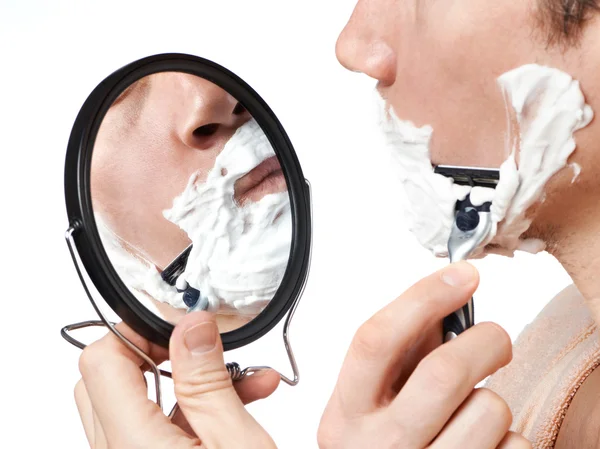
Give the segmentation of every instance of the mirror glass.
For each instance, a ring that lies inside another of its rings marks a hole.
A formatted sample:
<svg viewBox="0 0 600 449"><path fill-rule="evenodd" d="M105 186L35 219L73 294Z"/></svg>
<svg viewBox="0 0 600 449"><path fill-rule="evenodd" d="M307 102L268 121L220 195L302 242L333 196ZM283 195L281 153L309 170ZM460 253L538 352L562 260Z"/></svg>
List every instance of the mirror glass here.
<svg viewBox="0 0 600 449"><path fill-rule="evenodd" d="M219 86L198 76L179 72L160 72L140 79L123 91L109 109L100 126L93 149L91 173L91 194L95 219L103 245L118 275L136 298L153 313L173 324L190 311L205 310L216 313L221 333L235 330L255 318L273 298L281 282L288 262L292 235L291 209L287 186L278 158L267 137L243 105Z"/></svg>

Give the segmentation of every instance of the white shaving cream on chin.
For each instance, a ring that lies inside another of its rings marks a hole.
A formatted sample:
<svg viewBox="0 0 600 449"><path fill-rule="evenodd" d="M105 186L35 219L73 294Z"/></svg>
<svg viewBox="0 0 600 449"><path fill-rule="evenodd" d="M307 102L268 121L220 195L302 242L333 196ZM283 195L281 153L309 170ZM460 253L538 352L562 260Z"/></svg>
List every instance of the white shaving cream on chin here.
<svg viewBox="0 0 600 449"><path fill-rule="evenodd" d="M500 179L496 189L455 185L451 179L434 173L429 154L429 143L433 130L430 126L416 127L410 122L398 119L393 110L382 103L380 109L384 114L381 120L386 140L399 167L399 173L409 205L408 215L409 227L422 245L439 257L447 257L447 243L453 223L455 203L470 193L472 203L478 205L490 200L493 225L489 237L470 257L481 257L487 244L499 245L494 251L511 256L516 249L535 253L545 249L545 243L537 240L524 240L520 237L529 227L532 221L524 216L531 205L543 200L543 187L553 175L567 165L567 160L575 149L574 132L588 125L593 117L593 110L586 104L578 82L559 70L529 63L499 76L498 82L505 95L508 112L512 108L519 126L518 130L510 129L512 146L509 158L500 166ZM580 166L573 164L575 175L579 174ZM518 151L519 167L515 158Z"/></svg>
<svg viewBox="0 0 600 449"><path fill-rule="evenodd" d="M251 120L238 129L218 156L205 182L197 182L198 171L192 175L183 193L175 199L172 208L164 212L165 217L186 231L193 244L185 270L181 276L209 300L209 311L253 316L260 312L273 297L282 280L288 262L292 235L291 211L288 192L266 195L257 202L249 202L243 208L235 204L233 187L236 180L250 171L267 158L275 154L266 136L255 121ZM186 309L182 294L162 280L160 273L153 264L127 251L118 237L109 228L97 213L96 224L107 255L124 283L136 298L156 315L161 315L151 298L178 308Z"/></svg>
<svg viewBox="0 0 600 449"><path fill-rule="evenodd" d="M172 209L164 211L164 216L185 231L192 241L193 247L188 258L185 271L181 275L191 286L200 290L202 296L208 299L210 311L231 312L254 315L260 312L273 297L281 282L288 263L292 234L291 210L288 192L268 194L256 202L247 202L242 208L234 201L234 182L265 160L275 154L265 134L255 121L251 120L239 128L216 159L214 166L204 182L197 182L197 173L191 177L184 192L174 200ZM180 294L175 301L168 301L175 307L186 307Z"/></svg>

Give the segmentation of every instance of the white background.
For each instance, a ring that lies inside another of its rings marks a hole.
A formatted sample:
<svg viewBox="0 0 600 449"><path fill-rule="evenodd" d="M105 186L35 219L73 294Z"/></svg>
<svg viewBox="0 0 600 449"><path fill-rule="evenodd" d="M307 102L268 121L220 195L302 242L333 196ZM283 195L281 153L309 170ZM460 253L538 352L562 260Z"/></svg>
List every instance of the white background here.
<svg viewBox="0 0 600 449"><path fill-rule="evenodd" d="M216 61L243 77L266 101L280 118L297 152L306 177L312 182L314 198L314 248L311 275L292 329L293 342L303 379L295 389L283 384L271 398L249 407L282 448L316 448L316 429L350 339L359 324L425 274L446 263L425 253L406 232L397 199L398 187L379 143L371 108L372 80L344 70L335 59L334 43L352 10L355 0L306 0L297 2L276 0L135 2L99 1L94 2L1 0L0 13L0 209L1 219L0 258L3 357L0 376L3 417L0 423L0 447L87 446L71 392L78 378L77 361L79 351L62 340L58 330L67 323L95 318L73 267L63 237L67 226L63 190L63 166L67 140L77 112L91 90L112 71L137 58L164 52L192 53ZM520 255L511 260L496 257L474 262L480 268L482 281L476 297L477 321L493 320L504 326L513 338L570 279L549 255ZM262 340L227 357L244 363L271 364L288 373L278 328Z"/></svg>

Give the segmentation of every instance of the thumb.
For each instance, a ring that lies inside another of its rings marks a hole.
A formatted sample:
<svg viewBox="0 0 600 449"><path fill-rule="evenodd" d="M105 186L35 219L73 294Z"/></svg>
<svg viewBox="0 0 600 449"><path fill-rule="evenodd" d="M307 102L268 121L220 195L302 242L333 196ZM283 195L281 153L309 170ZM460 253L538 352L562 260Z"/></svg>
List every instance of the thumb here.
<svg viewBox="0 0 600 449"><path fill-rule="evenodd" d="M190 426L208 449L215 449L223 447L251 447L264 448L275 447L269 436L246 410L235 389L229 374L225 366L221 339L214 315L207 312L193 312L183 317L175 327L170 340L170 356L175 393L179 406Z"/></svg>

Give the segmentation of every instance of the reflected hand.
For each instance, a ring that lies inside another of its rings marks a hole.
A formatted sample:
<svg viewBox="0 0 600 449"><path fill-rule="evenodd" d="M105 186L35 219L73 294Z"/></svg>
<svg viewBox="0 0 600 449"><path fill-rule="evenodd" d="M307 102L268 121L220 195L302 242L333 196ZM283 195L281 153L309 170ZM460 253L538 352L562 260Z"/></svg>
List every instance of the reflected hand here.
<svg viewBox="0 0 600 449"><path fill-rule="evenodd" d="M473 266L465 262L458 262L420 281L362 325L355 336L343 365L335 388L320 423L318 439L320 449L389 448L418 449L528 449L532 445L521 436L509 431L512 420L511 412L505 401L492 391L474 386L508 363L512 357L511 340L504 330L492 323L478 324L442 346L442 321L444 317L466 304L478 285L478 274Z"/></svg>
<svg viewBox="0 0 600 449"><path fill-rule="evenodd" d="M243 405L267 397L276 390L280 376L271 370L258 373L233 384L224 364L222 344L213 315L205 312L187 314L175 327L170 342L170 351L150 343L120 322L116 328L158 364L170 357L175 391L180 410L171 421L147 395L147 388L143 371L143 361L110 333L84 349L79 364L82 377L75 387L75 398L88 440L92 449L117 448L122 449L145 448L197 448L214 449L227 447L264 448L276 448L272 439L245 409Z"/></svg>

